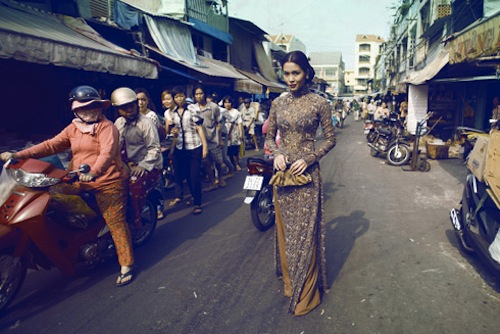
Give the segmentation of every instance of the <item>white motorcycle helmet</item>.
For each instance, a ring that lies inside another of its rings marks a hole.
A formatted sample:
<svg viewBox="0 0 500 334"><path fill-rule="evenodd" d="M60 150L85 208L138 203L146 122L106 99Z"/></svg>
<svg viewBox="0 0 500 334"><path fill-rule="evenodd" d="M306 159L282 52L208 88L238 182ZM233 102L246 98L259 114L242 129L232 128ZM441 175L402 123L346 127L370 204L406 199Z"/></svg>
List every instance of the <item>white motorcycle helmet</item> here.
<svg viewBox="0 0 500 334"><path fill-rule="evenodd" d="M117 107L122 106L129 103L138 101L137 100L137 94L131 89L126 87L122 87L113 91L110 98L112 106Z"/></svg>

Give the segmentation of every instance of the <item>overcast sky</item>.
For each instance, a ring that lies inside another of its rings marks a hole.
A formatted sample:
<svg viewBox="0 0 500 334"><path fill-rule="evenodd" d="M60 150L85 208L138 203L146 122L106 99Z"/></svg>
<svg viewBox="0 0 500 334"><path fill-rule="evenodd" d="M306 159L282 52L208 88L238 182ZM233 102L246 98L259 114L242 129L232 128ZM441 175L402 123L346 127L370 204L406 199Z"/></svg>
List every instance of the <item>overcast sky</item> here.
<svg viewBox="0 0 500 334"><path fill-rule="evenodd" d="M307 53L314 51L341 51L347 69L353 69L354 65L355 34L372 34L380 36L387 40L390 26L393 21L396 4L400 0L228 0L229 15L250 21L271 35L282 33L294 35L306 45Z"/></svg>

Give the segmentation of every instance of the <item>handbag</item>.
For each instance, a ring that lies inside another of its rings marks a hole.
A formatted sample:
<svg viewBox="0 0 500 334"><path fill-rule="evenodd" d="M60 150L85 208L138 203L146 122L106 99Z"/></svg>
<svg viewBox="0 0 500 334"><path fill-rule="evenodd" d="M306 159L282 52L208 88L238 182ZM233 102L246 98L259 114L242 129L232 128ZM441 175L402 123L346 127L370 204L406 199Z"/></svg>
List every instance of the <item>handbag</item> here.
<svg viewBox="0 0 500 334"><path fill-rule="evenodd" d="M279 187L294 186L300 186L305 185L312 182L312 178L310 174L306 172L300 175L295 175L291 173L289 169L284 170L286 171L278 171L270 178L269 184L275 186Z"/></svg>

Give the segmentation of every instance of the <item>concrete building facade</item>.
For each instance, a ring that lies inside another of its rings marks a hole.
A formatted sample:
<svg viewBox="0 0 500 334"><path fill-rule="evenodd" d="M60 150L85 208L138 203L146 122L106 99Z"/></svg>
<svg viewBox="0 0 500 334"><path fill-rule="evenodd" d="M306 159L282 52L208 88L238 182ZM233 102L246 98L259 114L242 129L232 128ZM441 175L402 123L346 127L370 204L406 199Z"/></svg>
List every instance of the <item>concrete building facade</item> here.
<svg viewBox="0 0 500 334"><path fill-rule="evenodd" d="M354 94L362 95L372 93L372 88L371 83L375 76L375 66L377 59L381 52L381 47L385 40L379 36L358 34L356 35L355 52L355 78L356 82L354 86Z"/></svg>
<svg viewBox="0 0 500 334"><path fill-rule="evenodd" d="M339 51L326 51L324 52L312 52L309 54L310 62L316 73L317 77L326 81L327 83L326 92L336 96L343 94L345 91L344 77L345 65L342 59L342 53Z"/></svg>

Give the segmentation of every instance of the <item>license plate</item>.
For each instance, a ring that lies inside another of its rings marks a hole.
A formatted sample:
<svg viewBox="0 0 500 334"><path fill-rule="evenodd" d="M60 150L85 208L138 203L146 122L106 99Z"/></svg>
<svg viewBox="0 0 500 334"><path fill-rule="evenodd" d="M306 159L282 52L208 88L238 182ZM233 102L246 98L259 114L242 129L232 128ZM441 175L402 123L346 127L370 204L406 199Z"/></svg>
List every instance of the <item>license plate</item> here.
<svg viewBox="0 0 500 334"><path fill-rule="evenodd" d="M258 191L261 190L264 178L263 176L255 175L248 175L250 176L246 176L245 182L243 188L243 189L248 190L254 190Z"/></svg>
<svg viewBox="0 0 500 334"><path fill-rule="evenodd" d="M460 231L462 229L460 221L457 210L453 208L450 213L450 215L451 221L454 227L457 231Z"/></svg>

